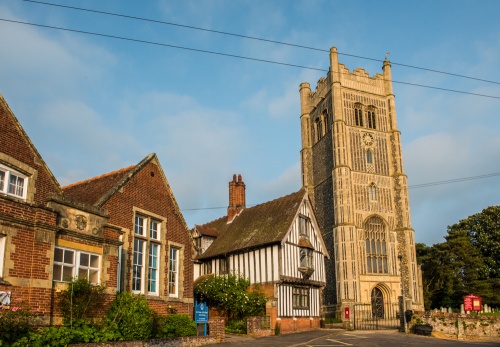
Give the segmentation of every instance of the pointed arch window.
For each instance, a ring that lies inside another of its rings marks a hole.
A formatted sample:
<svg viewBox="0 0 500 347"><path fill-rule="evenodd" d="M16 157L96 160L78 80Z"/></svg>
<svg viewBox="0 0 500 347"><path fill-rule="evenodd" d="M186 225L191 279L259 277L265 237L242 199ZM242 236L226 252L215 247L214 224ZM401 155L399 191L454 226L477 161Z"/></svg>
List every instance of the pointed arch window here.
<svg viewBox="0 0 500 347"><path fill-rule="evenodd" d="M388 256L385 225L383 221L380 217L374 216L369 218L365 224L365 236L367 272L372 274L383 273L388 273Z"/></svg>
<svg viewBox="0 0 500 347"><path fill-rule="evenodd" d="M314 143L318 142L321 137L321 126L319 117L315 119L314 126Z"/></svg>
<svg viewBox="0 0 500 347"><path fill-rule="evenodd" d="M367 116L368 128L375 129L376 129L376 117L375 110L374 108L370 108L367 112Z"/></svg>
<svg viewBox="0 0 500 347"><path fill-rule="evenodd" d="M368 164L373 164L373 154L371 150L369 148L366 152L366 159Z"/></svg>
<svg viewBox="0 0 500 347"><path fill-rule="evenodd" d="M371 201L377 200L377 194L376 187L375 183L371 183L369 186L369 197Z"/></svg>
<svg viewBox="0 0 500 347"><path fill-rule="evenodd" d="M325 111L323 111L322 117L321 122L322 120L322 131L323 129L322 135L326 135L326 134L328 130L328 117L326 109Z"/></svg>
<svg viewBox="0 0 500 347"><path fill-rule="evenodd" d="M355 125L358 126L363 126L363 111L361 106L360 105L355 107Z"/></svg>

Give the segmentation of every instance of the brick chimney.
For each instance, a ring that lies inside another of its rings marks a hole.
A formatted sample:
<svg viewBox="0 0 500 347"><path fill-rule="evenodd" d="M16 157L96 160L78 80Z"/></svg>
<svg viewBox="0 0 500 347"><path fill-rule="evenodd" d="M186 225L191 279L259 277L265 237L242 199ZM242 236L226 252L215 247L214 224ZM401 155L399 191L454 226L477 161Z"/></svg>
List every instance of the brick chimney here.
<svg viewBox="0 0 500 347"><path fill-rule="evenodd" d="M228 223L232 222L235 217L245 208L245 184L243 183L241 175L238 175L238 178L235 173L232 180L229 184L229 205L227 211L227 221Z"/></svg>

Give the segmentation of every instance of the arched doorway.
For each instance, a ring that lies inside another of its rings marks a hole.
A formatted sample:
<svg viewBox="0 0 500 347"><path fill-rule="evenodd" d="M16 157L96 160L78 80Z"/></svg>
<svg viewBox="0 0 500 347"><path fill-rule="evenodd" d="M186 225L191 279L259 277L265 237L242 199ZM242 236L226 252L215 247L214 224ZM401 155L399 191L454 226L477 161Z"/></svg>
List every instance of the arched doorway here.
<svg viewBox="0 0 500 347"><path fill-rule="evenodd" d="M376 287L372 289L371 296L372 316L378 318L384 318L384 297L382 291L378 288Z"/></svg>

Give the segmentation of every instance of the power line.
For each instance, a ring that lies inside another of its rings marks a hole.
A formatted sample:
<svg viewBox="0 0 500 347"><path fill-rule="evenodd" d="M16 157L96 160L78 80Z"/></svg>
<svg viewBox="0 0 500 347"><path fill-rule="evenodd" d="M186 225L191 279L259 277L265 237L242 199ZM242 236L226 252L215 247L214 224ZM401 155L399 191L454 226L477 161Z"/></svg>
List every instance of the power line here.
<svg viewBox="0 0 500 347"><path fill-rule="evenodd" d="M462 178L453 179L441 181L432 182L408 186L408 189L417 188L421 188L439 185L455 183L467 181L472 180L482 179L491 177L500 176L500 172L498 173L494 173L482 175L468 177Z"/></svg>
<svg viewBox="0 0 500 347"><path fill-rule="evenodd" d="M425 183L408 186L408 189L423 188L433 186L448 184L457 183L466 181L475 180L493 177L500 176L500 172L494 173L475 176L445 180ZM221 209L225 209L228 207L207 207L205 208L195 208L181 209L181 211L188 211L209 210ZM247 206L254 206L258 204L252 204Z"/></svg>
<svg viewBox="0 0 500 347"><path fill-rule="evenodd" d="M116 13L85 8L71 6L32 0L21 0L26 2L63 8L94 13L118 17L148 22L165 25L174 26L190 29L231 36L247 39L271 43L310 50L324 52L330 52L328 50L302 45L251 36L210 29L187 25L134 16ZM495 84L500 84L500 82L493 81L469 76L416 66L407 64L399 63L391 61L391 64L409 68L416 69L468 79ZM380 62L383 60L340 52L337 54L356 58Z"/></svg>
<svg viewBox="0 0 500 347"><path fill-rule="evenodd" d="M185 50L234 58L260 62L291 67L306 69L324 72L328 72L329 70L305 66L294 64L275 61L232 54L199 49L175 45L125 37L100 33L86 31L39 24L1 18L0 21L46 28L71 32L102 37L115 39L133 42L153 45L165 47ZM495 99L500 99L500 97L496 96L474 93L444 88L399 81L392 80L392 83L403 84L417 87L433 89L457 93Z"/></svg>

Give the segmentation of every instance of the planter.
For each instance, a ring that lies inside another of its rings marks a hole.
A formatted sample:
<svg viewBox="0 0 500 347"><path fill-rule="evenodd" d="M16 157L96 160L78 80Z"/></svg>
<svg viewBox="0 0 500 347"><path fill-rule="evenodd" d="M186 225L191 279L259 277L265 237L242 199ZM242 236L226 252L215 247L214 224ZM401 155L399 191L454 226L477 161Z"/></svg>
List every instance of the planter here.
<svg viewBox="0 0 500 347"><path fill-rule="evenodd" d="M415 333L419 335L428 336L430 336L433 329L434 328L430 325L415 325L414 328Z"/></svg>

